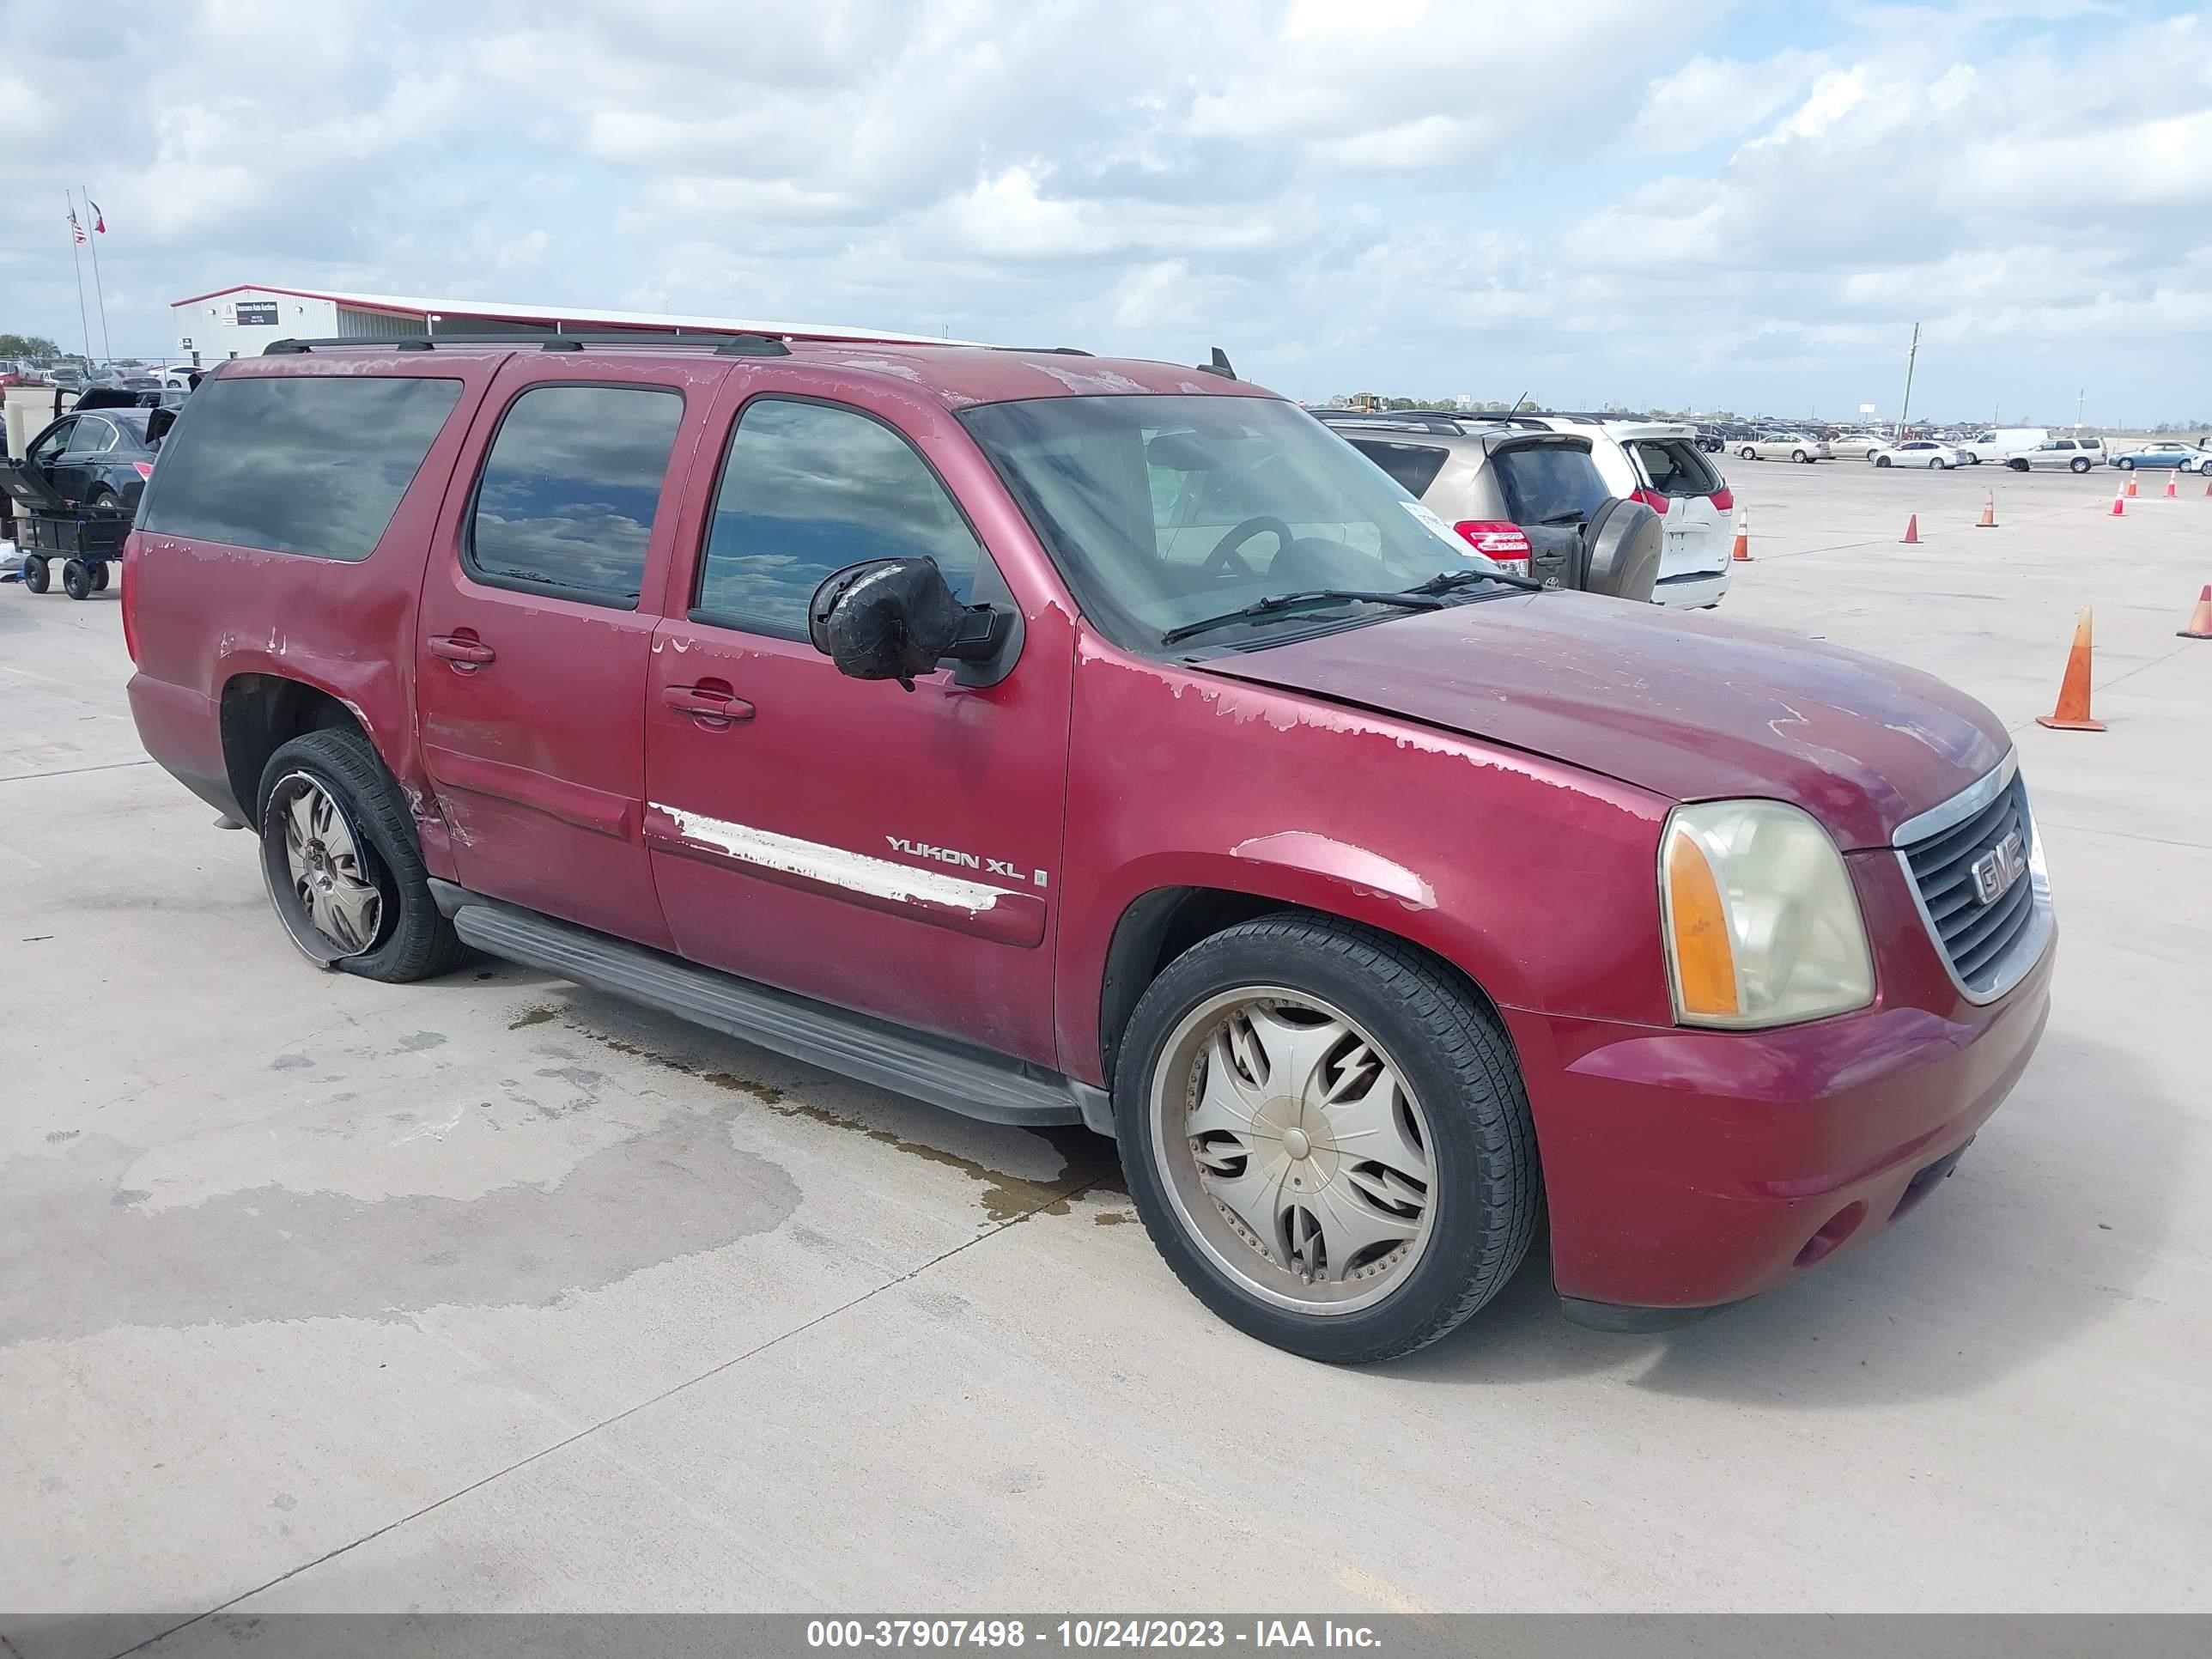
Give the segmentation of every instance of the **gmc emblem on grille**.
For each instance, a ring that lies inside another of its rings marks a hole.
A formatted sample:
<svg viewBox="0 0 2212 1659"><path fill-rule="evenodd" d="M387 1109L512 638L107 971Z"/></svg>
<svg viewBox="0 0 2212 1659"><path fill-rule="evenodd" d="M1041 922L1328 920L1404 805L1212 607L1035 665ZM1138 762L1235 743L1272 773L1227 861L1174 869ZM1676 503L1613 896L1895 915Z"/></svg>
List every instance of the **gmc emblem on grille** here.
<svg viewBox="0 0 2212 1659"><path fill-rule="evenodd" d="M2022 834L2015 829L1970 866L1979 903L1986 907L2002 896L2027 871L2027 862Z"/></svg>

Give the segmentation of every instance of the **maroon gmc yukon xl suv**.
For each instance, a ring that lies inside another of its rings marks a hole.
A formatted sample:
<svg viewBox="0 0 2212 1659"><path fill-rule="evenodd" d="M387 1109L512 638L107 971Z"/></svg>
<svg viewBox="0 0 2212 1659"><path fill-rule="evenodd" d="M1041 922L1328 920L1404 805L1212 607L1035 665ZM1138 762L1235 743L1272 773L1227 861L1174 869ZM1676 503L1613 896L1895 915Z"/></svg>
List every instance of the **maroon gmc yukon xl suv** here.
<svg viewBox="0 0 2212 1659"><path fill-rule="evenodd" d="M2035 826L2005 729L1979 704L1920 673L1808 640L1589 592L1538 591L1497 568L1299 408L1225 373L1073 353L759 334L715 341L287 342L209 377L165 443L128 549L123 599L136 720L149 752L202 799L256 830L276 915L315 963L386 981L445 973L471 947L550 971L963 1114L1113 1134L1150 1235L1190 1291L1243 1330L1304 1355L1346 1363L1402 1354L1452 1329L1508 1280L1547 1216L1552 1273L1569 1316L1609 1328L1656 1329L1769 1289L1882 1231L1945 1176L2025 1068L2045 1021L2055 925Z"/></svg>

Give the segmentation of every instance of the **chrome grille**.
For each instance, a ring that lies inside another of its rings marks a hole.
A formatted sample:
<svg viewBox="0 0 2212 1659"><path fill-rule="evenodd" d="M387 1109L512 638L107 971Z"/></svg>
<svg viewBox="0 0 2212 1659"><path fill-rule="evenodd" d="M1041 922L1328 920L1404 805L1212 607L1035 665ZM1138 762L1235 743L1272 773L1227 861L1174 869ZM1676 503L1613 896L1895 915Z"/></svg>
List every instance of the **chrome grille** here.
<svg viewBox="0 0 2212 1659"><path fill-rule="evenodd" d="M2039 957L2051 926L2048 890L2033 871L2024 873L1992 902L1981 902L1972 866L2016 831L2023 847L2033 850L2035 831L2014 760L2009 759L1998 769L1944 806L1903 827L1897 844L1925 918L1960 988L1976 1001L1990 1001L2012 988Z"/></svg>

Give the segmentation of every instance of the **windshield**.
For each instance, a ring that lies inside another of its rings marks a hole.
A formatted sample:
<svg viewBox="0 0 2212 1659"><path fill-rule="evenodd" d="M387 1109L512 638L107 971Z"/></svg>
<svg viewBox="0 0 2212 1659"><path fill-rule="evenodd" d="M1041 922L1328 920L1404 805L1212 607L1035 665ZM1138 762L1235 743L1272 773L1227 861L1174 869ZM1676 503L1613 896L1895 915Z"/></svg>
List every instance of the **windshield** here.
<svg viewBox="0 0 2212 1659"><path fill-rule="evenodd" d="M960 416L1005 481L1095 624L1126 649L1158 650L1164 633L1275 596L1322 588L1395 592L1445 574L1496 570L1380 469L1296 405L1278 399L1222 396L1131 395L1054 398L971 407ZM1398 613L1370 601L1346 600L1333 606L1260 614L1206 633L1203 645L1258 646L1324 627ZM1477 592L1504 591L1480 582Z"/></svg>

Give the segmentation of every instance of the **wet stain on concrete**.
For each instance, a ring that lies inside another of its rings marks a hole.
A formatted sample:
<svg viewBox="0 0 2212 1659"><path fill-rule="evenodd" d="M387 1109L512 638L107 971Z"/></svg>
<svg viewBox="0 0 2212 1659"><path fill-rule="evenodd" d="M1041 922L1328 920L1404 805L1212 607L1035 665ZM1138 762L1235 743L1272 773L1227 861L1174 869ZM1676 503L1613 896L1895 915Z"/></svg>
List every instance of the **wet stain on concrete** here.
<svg viewBox="0 0 2212 1659"><path fill-rule="evenodd" d="M1121 1211L1103 1211L1093 1217L1094 1224L1099 1226L1109 1226L1132 1224L1139 1219L1133 1212Z"/></svg>
<svg viewBox="0 0 2212 1659"><path fill-rule="evenodd" d="M77 1137L82 1132L76 1130L49 1132L44 1138L48 1144L59 1144Z"/></svg>
<svg viewBox="0 0 2212 1659"><path fill-rule="evenodd" d="M988 1218L1006 1224L1037 1214L1069 1214L1071 1198L1090 1190L1124 1191L1114 1143L1076 1127L1029 1131L1048 1140L1062 1157L1062 1171L1050 1182L1037 1182L995 1170L971 1158L915 1140L825 1108L790 1099L782 1089L697 1061L672 1057L632 1040L595 1029L568 1013L562 1017L562 1026L614 1053L696 1078L726 1091L750 1096L779 1115L805 1119L857 1134L926 1162L956 1170L981 1187L981 1200ZM561 1050L541 1048L539 1053L562 1055Z"/></svg>
<svg viewBox="0 0 2212 1659"><path fill-rule="evenodd" d="M507 1028L512 1031L549 1022L557 1018L557 1010L550 1006L539 1005L523 1011Z"/></svg>
<svg viewBox="0 0 2212 1659"><path fill-rule="evenodd" d="M797 1211L799 1189L782 1167L732 1145L726 1109L688 1113L581 1158L558 1182L514 1182L468 1200L410 1194L374 1200L264 1186L166 1210L144 1208L147 1194L121 1185L139 1152L105 1136L86 1135L54 1154L16 1158L0 1167L0 1259L23 1259L36 1239L40 1273L0 1274L0 1348L36 1340L69 1340L126 1325L173 1328L334 1316L396 1321L433 1305L545 1305L568 1291L597 1290L659 1263L775 1231Z"/></svg>
<svg viewBox="0 0 2212 1659"><path fill-rule="evenodd" d="M420 1031L400 1040L398 1046L398 1051L403 1053L421 1052L443 1045L447 1040L446 1034L430 1031Z"/></svg>
<svg viewBox="0 0 2212 1659"><path fill-rule="evenodd" d="M277 1056L271 1063L270 1070L287 1071L310 1068L316 1063L312 1058L302 1054L289 1054Z"/></svg>

